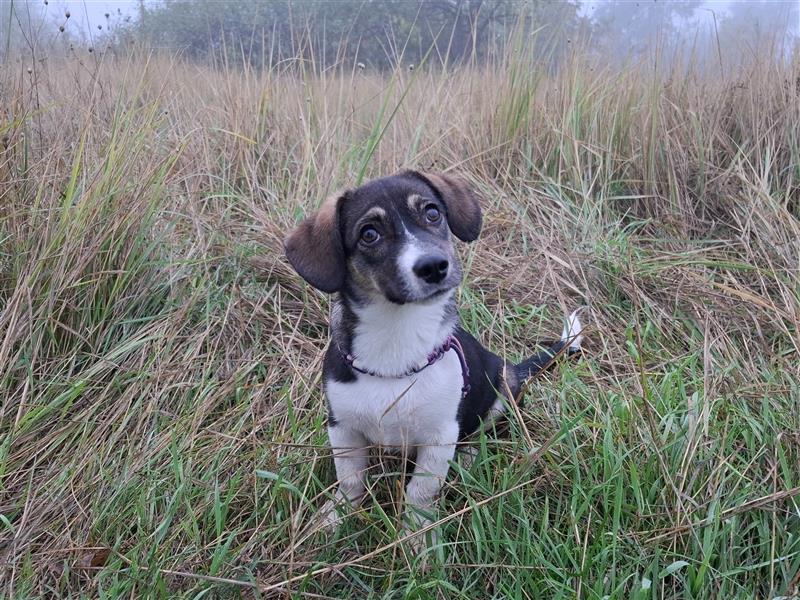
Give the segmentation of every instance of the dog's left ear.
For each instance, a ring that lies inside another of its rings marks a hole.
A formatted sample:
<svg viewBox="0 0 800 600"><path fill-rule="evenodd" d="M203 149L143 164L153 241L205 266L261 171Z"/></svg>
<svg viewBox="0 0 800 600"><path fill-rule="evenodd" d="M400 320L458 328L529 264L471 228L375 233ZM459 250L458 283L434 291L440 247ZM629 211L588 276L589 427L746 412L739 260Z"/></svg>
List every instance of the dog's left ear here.
<svg viewBox="0 0 800 600"><path fill-rule="evenodd" d="M444 203L447 211L447 219L450 229L454 235L464 242L471 242L477 239L480 233L482 225L482 215L478 197L466 181L457 176L445 174L432 174L409 170L406 174L421 180L431 187L438 195L440 200Z"/></svg>

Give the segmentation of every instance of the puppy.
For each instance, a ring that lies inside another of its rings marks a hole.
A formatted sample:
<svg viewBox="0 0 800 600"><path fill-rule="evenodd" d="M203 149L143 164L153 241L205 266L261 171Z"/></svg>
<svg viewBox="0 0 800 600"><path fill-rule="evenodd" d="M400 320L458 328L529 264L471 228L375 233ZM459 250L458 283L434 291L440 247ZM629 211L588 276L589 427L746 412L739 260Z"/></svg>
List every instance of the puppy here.
<svg viewBox="0 0 800 600"><path fill-rule="evenodd" d="M462 179L449 175L404 171L330 197L317 212L301 223L283 242L291 266L310 284L326 293L338 293L332 310L331 341L324 358L323 379L328 405L328 430L339 486L334 498L322 511L326 524L334 527L340 520L335 505L359 505L365 494L365 476L370 446L390 447L414 459L415 467L406 491L407 525L426 526L459 440L475 431L481 423L504 411L502 399L514 401L524 381L541 370L562 350L578 351L581 341L581 325L573 312L560 342L516 365L483 348L475 338L460 327L453 293L463 277L452 236L464 242L474 241L481 231L482 217L478 198Z"/></svg>

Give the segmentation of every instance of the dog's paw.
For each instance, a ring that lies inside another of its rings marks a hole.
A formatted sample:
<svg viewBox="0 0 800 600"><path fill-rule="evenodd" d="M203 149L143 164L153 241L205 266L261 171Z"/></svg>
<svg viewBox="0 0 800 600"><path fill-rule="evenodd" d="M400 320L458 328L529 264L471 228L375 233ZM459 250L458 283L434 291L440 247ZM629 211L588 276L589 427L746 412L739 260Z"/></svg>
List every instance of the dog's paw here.
<svg viewBox="0 0 800 600"><path fill-rule="evenodd" d="M436 547L439 543L439 533L434 529L428 530L424 532L418 532L404 527L400 535L404 538L404 543L413 556L417 556L425 553L428 549Z"/></svg>
<svg viewBox="0 0 800 600"><path fill-rule="evenodd" d="M470 470L472 467L479 453L477 448L470 446L464 446L463 448L459 448L456 457L458 464L465 470Z"/></svg>
<svg viewBox="0 0 800 600"><path fill-rule="evenodd" d="M418 509L411 508L407 509L403 517L403 526L399 535L413 555L418 555L439 544L439 534L436 528L429 527L434 523L430 515L421 513Z"/></svg>
<svg viewBox="0 0 800 600"><path fill-rule="evenodd" d="M337 506L334 501L330 500L321 505L323 506L309 517L307 511L299 511L292 518L293 529L297 532L296 538L296 544L298 547L304 545L308 540L317 538L320 534L324 536L328 536L335 534L342 519L337 510Z"/></svg>
<svg viewBox="0 0 800 600"><path fill-rule="evenodd" d="M329 533L335 533L338 528L341 524L343 519L339 512L337 503L332 500L328 500L320 509L316 516L316 520L319 527Z"/></svg>
<svg viewBox="0 0 800 600"><path fill-rule="evenodd" d="M299 515L294 518L295 528L301 531L307 537L312 536L319 532L330 534L335 533L343 519L338 510L338 505L332 500L327 500L320 508L310 519L306 520L304 525L302 526L297 522Z"/></svg>

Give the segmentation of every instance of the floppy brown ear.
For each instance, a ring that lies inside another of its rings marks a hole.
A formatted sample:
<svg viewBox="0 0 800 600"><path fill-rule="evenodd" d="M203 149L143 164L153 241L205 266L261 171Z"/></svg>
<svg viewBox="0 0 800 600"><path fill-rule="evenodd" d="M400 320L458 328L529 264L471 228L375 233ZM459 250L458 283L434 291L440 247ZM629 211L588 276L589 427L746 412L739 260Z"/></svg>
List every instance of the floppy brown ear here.
<svg viewBox="0 0 800 600"><path fill-rule="evenodd" d="M407 173L427 183L439 196L446 207L448 224L453 234L461 240L467 242L471 242L478 238L482 224L482 215L478 197L466 181L460 177L446 174L431 174L414 171L407 171Z"/></svg>
<svg viewBox="0 0 800 600"><path fill-rule="evenodd" d="M346 270L344 251L339 228L339 205L346 194L338 194L327 199L318 212L302 221L284 240L284 250L289 261L293 267L308 283L326 293L335 293L343 287Z"/></svg>

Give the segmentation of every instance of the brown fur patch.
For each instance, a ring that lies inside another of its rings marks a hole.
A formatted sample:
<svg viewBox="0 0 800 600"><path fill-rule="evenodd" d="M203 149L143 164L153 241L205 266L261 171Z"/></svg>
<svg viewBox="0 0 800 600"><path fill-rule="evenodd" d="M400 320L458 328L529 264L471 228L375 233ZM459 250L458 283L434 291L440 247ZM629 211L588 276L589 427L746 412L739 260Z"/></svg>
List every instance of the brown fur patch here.
<svg viewBox="0 0 800 600"><path fill-rule="evenodd" d="M343 284L346 270L343 246L338 227L338 215L340 202L345 196L345 192L330 197L323 203L318 212L306 219L288 235L284 242L284 249L287 257L294 268L308 283L325 292L332 293L340 290Z"/></svg>

